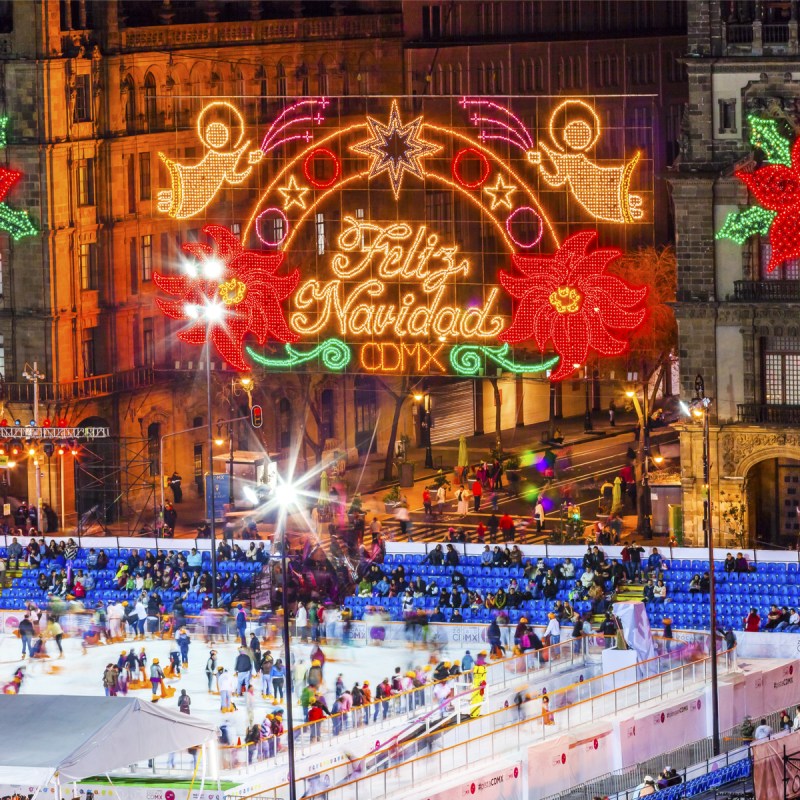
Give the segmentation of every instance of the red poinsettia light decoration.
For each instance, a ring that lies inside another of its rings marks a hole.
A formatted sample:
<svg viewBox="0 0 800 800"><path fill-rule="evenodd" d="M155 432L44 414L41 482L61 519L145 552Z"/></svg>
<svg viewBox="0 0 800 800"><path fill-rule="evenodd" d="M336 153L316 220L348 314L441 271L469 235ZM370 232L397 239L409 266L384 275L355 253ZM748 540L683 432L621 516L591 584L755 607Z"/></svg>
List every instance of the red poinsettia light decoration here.
<svg viewBox="0 0 800 800"><path fill-rule="evenodd" d="M616 338L610 331L632 331L644 322L646 310L637 307L647 295L647 287L633 287L622 280L605 272L610 262L622 255L618 249L597 249L590 253L586 250L597 235L593 230L573 235L567 239L554 255L542 256L513 255L513 261L522 276L500 272L500 283L519 303L511 325L499 337L501 341L514 344L534 338L542 351L550 340L561 358L557 369L551 376L551 381L567 378L577 367L584 364L590 347L604 357L620 355L627 349L627 342Z"/></svg>
<svg viewBox="0 0 800 800"><path fill-rule="evenodd" d="M187 266L187 273L182 275L154 274L154 281L158 287L179 300L156 300L162 311L171 318L188 321L189 325L178 333L178 339L191 344L204 344L208 337L223 359L237 370L246 370L250 368L243 358L243 344L246 334L252 333L260 345L269 337L285 343L298 341L299 336L288 327L280 304L296 287L300 277L297 269L287 276L277 276L276 272L284 260L285 253L266 253L244 249L238 238L227 228L217 225L206 225L202 230L214 243L214 247L208 244L193 242L183 244L182 249L196 260Z"/></svg>
<svg viewBox="0 0 800 800"><path fill-rule="evenodd" d="M770 271L783 261L800 256L800 137L797 137L791 149L791 162L789 167L784 164L771 164L760 167L750 172L738 171L734 175L741 180L756 198L761 206L777 213L769 229L769 239L771 247L770 260L766 268Z"/></svg>

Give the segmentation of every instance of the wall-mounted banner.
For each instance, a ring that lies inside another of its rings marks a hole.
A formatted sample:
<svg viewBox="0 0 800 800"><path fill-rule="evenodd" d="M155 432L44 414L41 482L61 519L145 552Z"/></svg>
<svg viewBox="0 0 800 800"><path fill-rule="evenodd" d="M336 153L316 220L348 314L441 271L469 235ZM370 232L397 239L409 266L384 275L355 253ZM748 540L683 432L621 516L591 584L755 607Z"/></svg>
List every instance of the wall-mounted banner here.
<svg viewBox="0 0 800 800"><path fill-rule="evenodd" d="M284 102L262 126L247 120L250 98L210 102L197 112L192 158L183 155L187 134L173 152L159 154L165 168L156 205L162 213L197 224L175 264L163 263L154 280L165 295L159 302L165 314L184 323L178 338L193 345L212 344L232 368L303 369L365 373L474 376L503 371L548 374L554 381L572 376L590 360L623 354L630 334L644 322L646 287L633 286L615 275L615 265L625 248L647 243L652 227L652 163L646 156L652 132L626 125L626 104L622 98L566 98L541 97L305 98Z"/></svg>

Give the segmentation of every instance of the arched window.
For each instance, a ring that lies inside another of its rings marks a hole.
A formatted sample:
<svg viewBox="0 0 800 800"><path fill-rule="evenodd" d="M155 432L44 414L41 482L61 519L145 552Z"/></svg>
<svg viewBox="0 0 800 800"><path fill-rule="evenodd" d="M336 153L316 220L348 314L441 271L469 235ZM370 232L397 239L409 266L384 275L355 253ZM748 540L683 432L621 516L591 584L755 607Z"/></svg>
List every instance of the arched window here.
<svg viewBox="0 0 800 800"><path fill-rule="evenodd" d="M156 82L152 73L148 73L145 78L143 90L144 110L146 126L148 130L153 130L157 128L158 117L158 113L156 91Z"/></svg>
<svg viewBox="0 0 800 800"><path fill-rule="evenodd" d="M309 78L307 66L303 63L297 68L298 90L298 95L305 97L309 96Z"/></svg>
<svg viewBox="0 0 800 800"><path fill-rule="evenodd" d="M285 67L282 62L279 62L276 69L276 95L280 98L285 98L287 95L287 84Z"/></svg>
<svg viewBox="0 0 800 800"><path fill-rule="evenodd" d="M542 58L538 57L533 60L533 90L536 91L542 90L544 86L544 67Z"/></svg>
<svg viewBox="0 0 800 800"><path fill-rule="evenodd" d="M128 75L123 82L122 87L122 91L124 106L124 116L126 131L128 133L134 133L136 128L136 88L132 77Z"/></svg>
<svg viewBox="0 0 800 800"><path fill-rule="evenodd" d="M245 90L245 85L243 75L240 69L236 68L233 74L233 84L234 96L238 98L244 98L246 93Z"/></svg>
<svg viewBox="0 0 800 800"><path fill-rule="evenodd" d="M323 60L320 60L318 64L317 83L318 94L322 97L327 97L329 94L329 76L327 66Z"/></svg>
<svg viewBox="0 0 800 800"><path fill-rule="evenodd" d="M259 119L263 122L269 115L268 84L267 73L263 66L259 66L256 76L256 80L258 88L258 101L257 103Z"/></svg>
<svg viewBox="0 0 800 800"><path fill-rule="evenodd" d="M221 78L218 73L212 71L210 78L209 86L211 95L219 95L222 88L222 82Z"/></svg>
<svg viewBox="0 0 800 800"><path fill-rule="evenodd" d="M279 402L278 407L278 444L281 449L285 449L291 447L291 404L288 398L282 397Z"/></svg>

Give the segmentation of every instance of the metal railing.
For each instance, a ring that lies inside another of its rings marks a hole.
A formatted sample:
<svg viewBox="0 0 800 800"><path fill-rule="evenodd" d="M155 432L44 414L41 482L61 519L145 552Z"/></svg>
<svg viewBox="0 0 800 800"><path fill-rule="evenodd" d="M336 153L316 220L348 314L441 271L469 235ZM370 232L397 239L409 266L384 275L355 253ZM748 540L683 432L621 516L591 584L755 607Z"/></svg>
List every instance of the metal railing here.
<svg viewBox="0 0 800 800"><path fill-rule="evenodd" d="M734 300L738 302L760 302L764 301L781 302L800 302L800 281L792 280L740 280L734 282Z"/></svg>
<svg viewBox="0 0 800 800"><path fill-rule="evenodd" d="M762 39L764 44L787 44L789 41L789 26L785 23L779 23L777 24L764 24L762 28Z"/></svg>
<svg viewBox="0 0 800 800"><path fill-rule="evenodd" d="M755 424L767 424L800 425L800 406L783 405L759 403L737 404L737 417L739 422Z"/></svg>
<svg viewBox="0 0 800 800"><path fill-rule="evenodd" d="M529 716L526 712L527 703L519 707L512 704L474 716L475 706L471 703L469 708L470 718L446 729L420 735L405 745L390 743L360 759L365 764L384 753L380 773L365 775L361 769L354 772L352 763L339 765L304 777L307 798L327 794L327 800L338 800L380 797L444 772L468 767L471 761L504 755L511 750L537 742L570 728L600 719L629 707L687 690L707 681L710 673L710 659L690 660L697 657L697 648L690 645L669 651L638 665L641 670L655 670L665 658L668 669L620 687L608 689L618 680L624 680L626 669L548 691L549 710ZM249 796L258 800L281 800L288 796L288 784L282 784ZM717 655L723 672L731 668L734 653L726 651ZM680 659L688 662L674 666ZM517 674L517 685L523 681ZM558 646L570 645L569 641Z"/></svg>
<svg viewBox="0 0 800 800"><path fill-rule="evenodd" d="M152 385L154 380L153 368L141 367L130 370L114 373L92 376L59 383L45 382L38 382L39 398L40 402L66 402L107 395L117 392L134 390ZM29 382L4 382L2 386L2 396L6 403L16 403L33 404L33 384Z"/></svg>
<svg viewBox="0 0 800 800"><path fill-rule="evenodd" d="M751 44L753 41L753 23L728 23L726 27L726 36L728 44Z"/></svg>

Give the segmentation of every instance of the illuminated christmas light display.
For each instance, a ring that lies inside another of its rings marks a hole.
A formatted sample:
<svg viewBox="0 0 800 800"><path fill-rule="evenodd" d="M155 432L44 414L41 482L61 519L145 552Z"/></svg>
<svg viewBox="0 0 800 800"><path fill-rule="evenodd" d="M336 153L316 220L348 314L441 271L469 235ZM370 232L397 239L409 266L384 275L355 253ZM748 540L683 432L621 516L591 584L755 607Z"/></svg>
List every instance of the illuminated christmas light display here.
<svg viewBox="0 0 800 800"><path fill-rule="evenodd" d="M749 171L739 170L734 173L759 203L743 210L730 213L715 238L728 238L741 245L752 235L768 236L770 245L770 259L765 269L770 272L783 262L789 259L800 257L800 137L796 137L793 145L781 134L775 120L766 120L750 115L748 119L751 145L763 151L767 164Z"/></svg>
<svg viewBox="0 0 800 800"><path fill-rule="evenodd" d="M635 307L645 299L647 287L637 288L614 276L605 273L607 266L622 254L619 250L610 248L586 251L596 237L595 231L586 231L570 236L553 256L513 256L512 261L522 276L500 272L500 283L519 302L512 324L498 336L501 341L513 344L534 338L542 351L549 341L561 358L558 368L550 378L557 380L568 377L578 367L584 365L590 348L602 356L617 356L626 351L628 343L613 336L611 331L631 331L642 325L646 311Z"/></svg>
<svg viewBox="0 0 800 800"><path fill-rule="evenodd" d="M284 187L278 187L279 193L283 196L285 201L283 206L284 210L289 210L292 206L296 205L302 209L306 208L305 196L311 189L299 186L295 175L290 175L288 184Z"/></svg>
<svg viewBox="0 0 800 800"><path fill-rule="evenodd" d="M36 235L38 231L31 221L27 211L11 209L5 202L5 198L22 177L23 173L17 170L6 167L0 166L0 230L6 231L15 242L26 236ZM8 116L0 116L0 149L4 149L7 145L7 128L9 120Z"/></svg>
<svg viewBox="0 0 800 800"><path fill-rule="evenodd" d="M209 340L228 364L239 370L245 370L249 367L243 359L243 340L251 332L262 345L270 338L283 342L297 342L300 337L287 326L280 304L295 289L300 277L298 269L285 276L276 275L286 256L282 253L263 253L244 249L240 241L227 228L208 224L202 231L213 240L215 246L197 242L184 243L183 250L196 259L200 266L197 275L166 275L154 272L154 282L164 293L181 298L173 301L157 299L158 305L167 316L191 323L177 335L182 341L193 344L204 344Z"/></svg>
<svg viewBox="0 0 800 800"><path fill-rule="evenodd" d="M534 163L547 199L559 188L596 221L623 225L643 217L642 199L628 190L640 153L627 162L600 167L589 156L603 132L596 111L584 100L560 101L547 115L543 144L510 109L495 100L465 97L459 105L477 131L440 124L402 112L399 100L388 101L386 117L374 113L339 126L324 120L328 100L300 99L272 120L257 152L250 149L241 114L224 100L208 104L197 119L197 137L207 150L197 165L176 164L163 155L172 187L159 195L162 210L183 219L207 209L220 191L264 169L269 177L239 236L219 224L203 227L212 244L189 243L183 248L192 258L179 275L157 274L156 283L171 298L158 301L165 314L188 323L178 336L190 345L211 342L229 365L240 371L255 363L272 370L303 368L370 373L479 376L498 369L519 373L549 373L552 380L567 378L591 353L611 357L625 352L624 334L642 324L646 289L634 287L605 271L621 251L589 248L598 232L573 233L562 245L557 230L565 221L551 218L536 187L525 177L527 165ZM463 244L422 199L432 191L469 201L461 206L480 218L502 249L498 254ZM262 155L291 140L296 145L281 163ZM509 255L515 271L504 271Z"/></svg>
<svg viewBox="0 0 800 800"><path fill-rule="evenodd" d="M371 117L367 117L367 123L371 134L370 138L351 147L351 151L371 157L370 179L386 171L389 177L395 198L399 196L403 176L407 172L419 178L423 176L421 159L438 151L440 147L425 140L421 136L422 117L419 117L403 125L400 118L397 101L393 100L387 126Z"/></svg>

